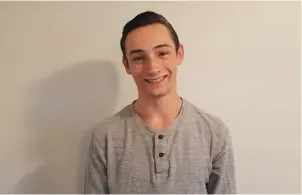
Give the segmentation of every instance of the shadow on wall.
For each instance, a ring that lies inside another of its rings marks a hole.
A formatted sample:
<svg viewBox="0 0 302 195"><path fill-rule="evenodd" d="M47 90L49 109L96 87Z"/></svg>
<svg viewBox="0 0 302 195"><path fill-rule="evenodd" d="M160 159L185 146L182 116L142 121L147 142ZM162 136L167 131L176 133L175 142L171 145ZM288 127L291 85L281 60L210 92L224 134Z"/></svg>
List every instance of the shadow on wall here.
<svg viewBox="0 0 302 195"><path fill-rule="evenodd" d="M112 114L117 101L118 93L118 75L116 70L112 63L105 61L91 61L74 65L67 68L38 83L31 91L29 109L26 123L29 124L29 128L32 133L33 143L32 149L34 154L40 158L42 163L33 171L21 179L9 193L83 193L83 186L85 167L91 130L94 125Z"/></svg>

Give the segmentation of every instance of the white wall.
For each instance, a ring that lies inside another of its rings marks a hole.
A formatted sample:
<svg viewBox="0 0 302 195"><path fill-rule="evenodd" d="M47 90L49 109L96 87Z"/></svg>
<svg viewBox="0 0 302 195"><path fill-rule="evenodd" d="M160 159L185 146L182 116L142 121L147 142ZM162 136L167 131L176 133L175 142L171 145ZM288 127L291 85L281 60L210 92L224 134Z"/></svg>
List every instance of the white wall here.
<svg viewBox="0 0 302 195"><path fill-rule="evenodd" d="M300 193L300 3L298 2L192 2L111 2L0 2L0 88L1 92L0 105L0 155L0 193L74 193L82 191L83 169L90 128L97 122L117 111L130 102L136 97L136 88L131 78L125 74L121 61L119 42L123 25L138 13L147 10L157 11L167 17L175 27L185 47L185 61L179 68L179 93L184 97L201 108L222 118L229 126L234 144L238 193Z"/></svg>

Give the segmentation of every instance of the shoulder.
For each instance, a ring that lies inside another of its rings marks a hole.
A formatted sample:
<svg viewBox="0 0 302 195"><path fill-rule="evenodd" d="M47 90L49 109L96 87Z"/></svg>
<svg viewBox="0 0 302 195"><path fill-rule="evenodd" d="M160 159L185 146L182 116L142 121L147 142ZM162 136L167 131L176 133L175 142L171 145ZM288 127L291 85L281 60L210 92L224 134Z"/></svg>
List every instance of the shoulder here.
<svg viewBox="0 0 302 195"><path fill-rule="evenodd" d="M206 140L211 149L210 148L211 153L210 153L212 160L218 156L220 152L224 150L224 148L229 147L227 148L232 148L231 137L230 132L226 124L222 119L203 110L193 104L187 101L186 106L186 122L189 122L188 126L189 125L193 124L192 123L197 125L198 130L199 134L203 137L204 141Z"/></svg>
<svg viewBox="0 0 302 195"><path fill-rule="evenodd" d="M132 104L129 104L113 115L106 118L101 121L97 124L96 124L92 130L92 137L96 139L97 141L101 143L105 143L108 136L110 136L110 137L117 132L123 130L127 119L131 117L133 115L131 111L131 108Z"/></svg>
<svg viewBox="0 0 302 195"><path fill-rule="evenodd" d="M192 122L197 122L198 127L205 133L209 134L212 138L221 139L226 139L229 135L229 131L227 126L225 122L219 117L215 115L211 114L195 105L192 103L186 100L186 120ZM193 120L195 121L190 121Z"/></svg>

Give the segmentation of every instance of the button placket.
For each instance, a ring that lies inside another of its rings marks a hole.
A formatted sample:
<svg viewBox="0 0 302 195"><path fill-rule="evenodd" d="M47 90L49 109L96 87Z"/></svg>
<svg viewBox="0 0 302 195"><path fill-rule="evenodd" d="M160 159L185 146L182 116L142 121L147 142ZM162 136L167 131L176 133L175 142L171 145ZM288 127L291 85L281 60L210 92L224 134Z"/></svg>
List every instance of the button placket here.
<svg viewBox="0 0 302 195"><path fill-rule="evenodd" d="M161 134L156 134L155 137L155 154L154 154L156 165L156 172L159 173L163 172L168 171L169 166L168 161L167 155L166 155L168 147L168 143L167 136L165 136Z"/></svg>

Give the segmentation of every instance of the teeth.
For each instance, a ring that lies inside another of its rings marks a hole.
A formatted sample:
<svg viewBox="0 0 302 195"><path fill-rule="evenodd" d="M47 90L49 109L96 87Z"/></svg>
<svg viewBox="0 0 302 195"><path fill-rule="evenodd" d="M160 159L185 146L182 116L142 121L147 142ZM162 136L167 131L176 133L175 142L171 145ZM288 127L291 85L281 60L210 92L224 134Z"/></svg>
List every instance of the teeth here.
<svg viewBox="0 0 302 195"><path fill-rule="evenodd" d="M155 79L149 79L149 81L158 81L164 78L162 77Z"/></svg>
<svg viewBox="0 0 302 195"><path fill-rule="evenodd" d="M165 77L164 76L156 79L145 79L149 82L153 82L151 83L155 82L159 82L162 81Z"/></svg>

